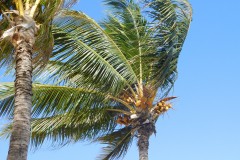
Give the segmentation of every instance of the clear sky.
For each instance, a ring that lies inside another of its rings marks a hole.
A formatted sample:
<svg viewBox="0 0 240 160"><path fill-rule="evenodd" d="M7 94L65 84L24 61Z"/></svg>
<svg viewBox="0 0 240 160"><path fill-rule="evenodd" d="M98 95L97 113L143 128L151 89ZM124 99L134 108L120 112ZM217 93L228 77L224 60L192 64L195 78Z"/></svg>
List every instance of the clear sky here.
<svg viewBox="0 0 240 160"><path fill-rule="evenodd" d="M174 89L173 95L178 96L178 99L174 101L175 110L171 111L157 122L157 135L150 138L150 160L240 160L240 129L239 125L240 121L240 54L240 18L239 14L240 8L240 0L221 1L213 0L191 0L194 12L193 20L189 34L180 57L178 68L179 72L179 76ZM100 152L102 145L85 143L73 144L60 149L50 150L46 146L35 152L29 152L29 160L94 160ZM100 0L81 0L75 9L82 10L95 19L98 20L102 18L104 9ZM136 142L134 142L124 160L138 160L138 155ZM0 160L5 160L8 148L8 140L0 140ZM0 82L8 81L11 79L1 76L3 69L0 69Z"/></svg>

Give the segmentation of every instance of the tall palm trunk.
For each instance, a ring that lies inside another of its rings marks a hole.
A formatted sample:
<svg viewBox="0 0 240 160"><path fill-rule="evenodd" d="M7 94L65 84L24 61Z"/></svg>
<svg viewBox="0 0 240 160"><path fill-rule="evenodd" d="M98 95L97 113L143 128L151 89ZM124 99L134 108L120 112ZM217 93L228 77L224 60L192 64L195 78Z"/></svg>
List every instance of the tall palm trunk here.
<svg viewBox="0 0 240 160"><path fill-rule="evenodd" d="M15 47L16 72L15 87L15 103L13 125L12 132L10 140L10 145L8 153L8 160L26 160L27 158L28 146L30 138L30 122L31 118L32 96L32 52L33 45L35 41L35 25L29 25L28 28L19 25L27 22L23 17L17 17L15 22L15 26L19 26L21 27L16 27L16 30L13 36L12 42ZM33 20L29 21L34 24Z"/></svg>
<svg viewBox="0 0 240 160"><path fill-rule="evenodd" d="M139 160L148 160L148 155L149 143L149 139L153 132L154 134L155 130L155 127L153 123L149 123L142 125L140 129L139 127L138 133L139 137L138 142L139 156Z"/></svg>

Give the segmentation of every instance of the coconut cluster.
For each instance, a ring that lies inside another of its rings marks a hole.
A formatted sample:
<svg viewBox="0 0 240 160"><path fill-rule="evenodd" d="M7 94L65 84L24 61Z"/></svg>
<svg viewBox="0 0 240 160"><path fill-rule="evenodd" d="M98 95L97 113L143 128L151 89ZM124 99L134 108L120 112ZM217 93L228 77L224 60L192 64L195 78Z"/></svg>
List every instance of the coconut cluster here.
<svg viewBox="0 0 240 160"><path fill-rule="evenodd" d="M169 103L164 102L166 101L161 101L157 103L157 108L156 106L155 111L158 115L159 114L166 112L171 108L172 108L172 105Z"/></svg>
<svg viewBox="0 0 240 160"><path fill-rule="evenodd" d="M126 102L130 103L134 103L134 100L130 97L129 96L126 100Z"/></svg>

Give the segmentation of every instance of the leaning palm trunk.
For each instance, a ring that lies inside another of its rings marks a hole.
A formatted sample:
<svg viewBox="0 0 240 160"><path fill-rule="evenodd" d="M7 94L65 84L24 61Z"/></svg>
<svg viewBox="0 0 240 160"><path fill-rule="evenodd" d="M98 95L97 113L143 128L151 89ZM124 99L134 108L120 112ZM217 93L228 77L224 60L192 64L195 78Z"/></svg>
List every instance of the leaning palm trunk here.
<svg viewBox="0 0 240 160"><path fill-rule="evenodd" d="M15 20L15 24L16 28L12 38L12 42L15 48L16 71L15 90L15 107L14 112L13 127L10 141L10 145L8 155L8 160L26 160L27 158L28 147L30 136L30 126L32 99L32 51L33 45L35 41L35 24L33 20L29 17L26 22L26 19L19 16ZM23 27L23 24L29 24L29 27Z"/></svg>
<svg viewBox="0 0 240 160"><path fill-rule="evenodd" d="M152 134L153 132L154 134L155 128L154 124L150 123L148 123L143 125L142 125L140 129L138 131L139 140L138 138L139 157L139 160L148 160L148 155L149 143L149 139Z"/></svg>
<svg viewBox="0 0 240 160"><path fill-rule="evenodd" d="M14 104L13 101L6 103L9 104L14 105L14 113L13 124L8 156L8 160L26 160L27 158L28 145L30 136L30 116L32 104L32 55L34 51L34 60L36 68L40 69L44 66L53 50L53 38L51 28L52 28L51 23L56 13L63 7L69 7L74 4L77 0L9 0L3 2L0 0L0 22L1 26L0 39L0 66L6 65L11 67L12 58L11 58L14 48L16 67L15 94ZM1 112L1 108L5 108L3 103L1 103L1 93L0 97L0 116L4 115L4 112ZM8 116L13 116L12 109L11 112ZM37 37L37 44L35 44L35 40ZM13 46L8 43L12 42ZM35 35L38 31L38 36ZM39 28L36 26L42 26ZM9 107L7 107L8 111Z"/></svg>

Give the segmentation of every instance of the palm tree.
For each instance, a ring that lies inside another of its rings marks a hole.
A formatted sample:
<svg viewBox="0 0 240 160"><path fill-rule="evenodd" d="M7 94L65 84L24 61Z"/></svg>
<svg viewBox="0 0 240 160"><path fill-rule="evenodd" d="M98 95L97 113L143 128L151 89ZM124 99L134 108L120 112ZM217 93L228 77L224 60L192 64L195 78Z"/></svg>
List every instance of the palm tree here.
<svg viewBox="0 0 240 160"><path fill-rule="evenodd" d="M142 11L138 4L131 0L104 0L112 11L100 25L83 13L74 11L62 11L59 17L53 21L53 34L55 38L55 48L50 62L41 77L51 77L47 82L55 84L33 84L32 136L31 140L33 147L40 147L46 139L51 139L54 145L62 145L83 140L92 140L107 144L103 149L100 159L114 159L124 155L135 137L138 141L139 155L139 160L148 160L149 137L155 132L156 120L173 106L167 102L176 97L166 97L173 86L177 73L177 61L190 25L192 14L191 8L187 0L159 0L147 1L146 9L147 13ZM0 116L7 116L13 113L14 87L12 83L4 83L0 88ZM2 130L2 134L11 133L11 125ZM143 15L152 15L146 19Z"/></svg>
<svg viewBox="0 0 240 160"><path fill-rule="evenodd" d="M44 60L46 60L53 47L53 41L50 24L56 12L62 7L68 4L61 0L46 1L34 0L0 0L0 30L0 65L12 68L15 66L15 73L16 77L15 82L15 90L14 113L12 135L10 140L10 144L8 156L8 160L23 160L27 159L27 154L30 135L30 116L32 104L32 57L34 57L37 65L43 64ZM12 65L14 60L15 64Z"/></svg>

